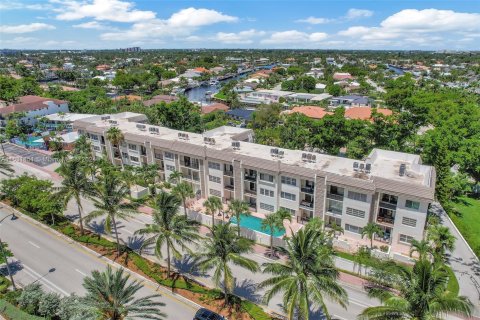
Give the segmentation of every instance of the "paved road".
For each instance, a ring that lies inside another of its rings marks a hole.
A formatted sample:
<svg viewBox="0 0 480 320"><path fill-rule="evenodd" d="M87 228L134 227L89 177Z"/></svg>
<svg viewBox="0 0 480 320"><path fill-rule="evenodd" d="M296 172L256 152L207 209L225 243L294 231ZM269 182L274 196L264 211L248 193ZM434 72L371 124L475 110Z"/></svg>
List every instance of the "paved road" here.
<svg viewBox="0 0 480 320"><path fill-rule="evenodd" d="M443 225L447 226L451 231L452 234L457 238L454 251L451 254L449 258L449 263L455 273L460 284L460 294L469 297L472 302L475 306L475 316L480 317L480 261L470 249L468 245L462 237L458 230L439 203L435 203L431 206L433 211L440 216Z"/></svg>
<svg viewBox="0 0 480 320"><path fill-rule="evenodd" d="M26 218L21 217L15 220L5 219L0 226L0 233L2 240L8 243L10 249L18 261L13 264L15 272L14 279L23 286L33 282L40 282L45 289L63 295L74 293L82 295L85 291L82 285L83 278L94 270L105 270L108 262L96 254L71 241L66 240L54 234L51 230L37 225ZM154 283L144 282L144 288L139 291L139 297L158 293L162 296L156 299L166 304L161 310L167 314L167 319L192 319L197 308L192 304L163 290L157 292ZM0 219L11 213L5 209L0 209ZM132 274L131 279L142 280L138 275Z"/></svg>

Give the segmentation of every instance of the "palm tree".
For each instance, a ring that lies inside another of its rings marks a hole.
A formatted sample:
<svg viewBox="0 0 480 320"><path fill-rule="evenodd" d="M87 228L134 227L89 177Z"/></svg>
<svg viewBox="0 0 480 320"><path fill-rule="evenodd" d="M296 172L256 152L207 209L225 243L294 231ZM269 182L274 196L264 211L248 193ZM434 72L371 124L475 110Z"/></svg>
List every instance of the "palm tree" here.
<svg viewBox="0 0 480 320"><path fill-rule="evenodd" d="M270 233L270 255L272 258L275 254L273 244L273 238L275 230L276 229L280 231L284 231L285 229L283 223L285 219L291 222L291 215L286 209L281 209L273 213L269 214L262 220L261 229Z"/></svg>
<svg viewBox="0 0 480 320"><path fill-rule="evenodd" d="M136 174L139 180L140 178L145 185L145 186L149 188L152 195L154 195L154 187L156 180L158 176L158 166L155 162L154 164L145 164L139 167L135 167Z"/></svg>
<svg viewBox="0 0 480 320"><path fill-rule="evenodd" d="M124 182L119 177L119 173L109 170L104 171L95 185L92 194L93 203L96 209L88 214L85 219L87 222L95 218L106 215L104 222L105 229L107 233L111 233L111 226L113 225L116 238L117 248L117 258L120 254L120 245L117 228L116 219L125 219L137 213L135 203L127 203L124 199L129 195L130 191Z"/></svg>
<svg viewBox="0 0 480 320"><path fill-rule="evenodd" d="M216 225L211 228L212 238L207 238L202 246L203 250L197 254L196 262L200 270L203 271L214 269L213 280L216 286L220 288L223 276L223 288L225 304L229 304L229 296L235 287L234 278L230 266L231 264L239 266L253 272L257 272L259 269L257 262L241 255L251 253L254 242L251 240L237 236L234 229L231 226L230 221L229 223Z"/></svg>
<svg viewBox="0 0 480 320"><path fill-rule="evenodd" d="M192 186L188 183L184 181L183 181L179 183L173 188L172 193L177 196L182 200L185 218L187 218L187 210L186 203L187 199L191 198L195 196Z"/></svg>
<svg viewBox="0 0 480 320"><path fill-rule="evenodd" d="M198 232L199 226L197 222L192 220L188 220L185 216L177 215L179 207L179 199L175 196L162 191L155 199L153 215L153 224L147 224L145 228L136 231L135 234L151 234L153 235L142 243L142 248L154 245L155 247L154 252L157 257L162 258L162 247L166 244L167 254L167 277L170 277L171 263L171 252L176 259L181 258L181 254L176 246L178 246L183 250L192 253L190 249L185 245L188 243L193 243L200 238Z"/></svg>
<svg viewBox="0 0 480 320"><path fill-rule="evenodd" d="M424 240L419 241L415 239L414 239L411 244L410 252L410 256L411 258L414 253L417 253L419 257L420 260L429 258L429 256L432 252L432 248L429 242L430 241Z"/></svg>
<svg viewBox="0 0 480 320"><path fill-rule="evenodd" d="M324 314L329 318L329 314L324 301L324 296L345 307L347 302L347 294L337 281L339 274L334 265L332 248L322 244L323 240L322 232L313 228L303 228L286 240L286 248L278 248L287 258L286 263L263 263L263 272L272 274L272 277L260 283L259 288L270 288L265 292L264 302L268 303L276 293L283 292L283 305L289 320L297 319L310 320L310 308L321 308Z"/></svg>
<svg viewBox="0 0 480 320"><path fill-rule="evenodd" d="M84 277L83 286L87 292L85 296L79 299L79 303L84 307L95 310L99 317L98 319L113 320L134 319L132 318L145 319L162 319L166 316L159 309L164 303L154 301L151 299L160 297L160 295L152 295L136 298L138 291L144 286L136 280L129 283L130 274L124 274L124 270L120 268L115 271L108 265L105 272L93 271L90 277Z"/></svg>
<svg viewBox="0 0 480 320"><path fill-rule="evenodd" d="M206 209L207 213L211 214L212 218L212 228L215 224L215 213L223 207L223 206L219 197L214 196L209 196L205 202L204 200L204 204L203 204Z"/></svg>
<svg viewBox="0 0 480 320"><path fill-rule="evenodd" d="M336 222L334 222L328 226L329 229L327 234L332 237L336 238L339 236L336 234L344 234L344 229L340 226L342 225L337 225Z"/></svg>
<svg viewBox="0 0 480 320"><path fill-rule="evenodd" d="M436 259L444 259L445 253L447 250L452 252L455 248L456 237L452 235L449 228L445 226L439 225L432 225L427 230L427 238L432 244L433 254Z"/></svg>
<svg viewBox="0 0 480 320"><path fill-rule="evenodd" d="M63 204L66 209L68 202L72 199L74 199L77 205L79 218L80 231L82 235L84 234L82 213L83 209L81 201L82 197L92 194L93 186L86 174L81 160L74 158L64 164L63 164L59 173L63 178L61 185L57 194L63 200Z"/></svg>
<svg viewBox="0 0 480 320"><path fill-rule="evenodd" d="M7 156L6 155L4 148L4 145L2 145L6 142L6 138L4 134L0 134L0 144L2 149L3 155L3 156Z"/></svg>
<svg viewBox="0 0 480 320"><path fill-rule="evenodd" d="M14 172L14 170L11 164L6 156L0 156L0 173L4 175L8 176Z"/></svg>
<svg viewBox="0 0 480 320"><path fill-rule="evenodd" d="M115 146L119 148L119 146L124 140L124 136L121 130L117 127L110 127L106 132L106 136L107 140L111 141L114 147ZM123 168L123 161L122 159L121 164L122 170Z"/></svg>
<svg viewBox="0 0 480 320"><path fill-rule="evenodd" d="M62 165L66 163L67 162L69 153L67 151L63 150L60 150L53 153L52 158L56 160Z"/></svg>
<svg viewBox="0 0 480 320"><path fill-rule="evenodd" d="M238 229L237 232L238 232L238 236L240 236L240 223L241 215L247 216L251 215L250 211L249 210L248 203L242 200L239 200L236 199L232 200L228 207L229 212L236 217L236 221Z"/></svg>
<svg viewBox="0 0 480 320"><path fill-rule="evenodd" d="M374 248L373 247L373 239L375 235L380 237L381 236L383 235L383 231L379 225L375 223L371 222L370 222L364 227L363 227L361 235L363 240L363 238L364 236L368 236L367 237L370 241L370 249Z"/></svg>
<svg viewBox="0 0 480 320"><path fill-rule="evenodd" d="M447 290L449 275L444 264L436 263L430 263L430 261L424 259L416 262L412 270L401 265L390 269L390 273L396 269L389 288L380 284L385 279L375 279L373 283L368 287L369 296L377 298L382 302L382 306L371 307L367 308L357 317L362 320L413 319L442 319L447 312L452 312L469 317L473 306L467 297L459 296L455 296Z"/></svg>
<svg viewBox="0 0 480 320"><path fill-rule="evenodd" d="M181 179L183 175L182 172L178 171L174 170L176 171L171 172L168 178L168 180L170 183L177 184Z"/></svg>

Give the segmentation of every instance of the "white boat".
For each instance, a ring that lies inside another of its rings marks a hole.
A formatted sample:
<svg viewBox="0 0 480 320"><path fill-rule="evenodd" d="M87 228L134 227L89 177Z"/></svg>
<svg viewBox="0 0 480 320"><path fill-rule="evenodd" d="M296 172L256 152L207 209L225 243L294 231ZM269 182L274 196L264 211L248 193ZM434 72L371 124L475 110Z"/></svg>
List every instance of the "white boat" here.
<svg viewBox="0 0 480 320"><path fill-rule="evenodd" d="M217 86L219 83L219 81L215 79L211 79L213 80L210 80L209 85L212 86Z"/></svg>

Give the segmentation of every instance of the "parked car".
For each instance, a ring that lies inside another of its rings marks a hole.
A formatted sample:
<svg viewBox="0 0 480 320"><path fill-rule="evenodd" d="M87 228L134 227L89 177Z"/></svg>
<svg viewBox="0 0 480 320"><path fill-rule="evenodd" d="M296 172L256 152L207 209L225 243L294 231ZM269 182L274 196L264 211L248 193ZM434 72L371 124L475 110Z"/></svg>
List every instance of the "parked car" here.
<svg viewBox="0 0 480 320"><path fill-rule="evenodd" d="M197 311L193 320L226 320L228 319L214 312L204 308L202 308Z"/></svg>

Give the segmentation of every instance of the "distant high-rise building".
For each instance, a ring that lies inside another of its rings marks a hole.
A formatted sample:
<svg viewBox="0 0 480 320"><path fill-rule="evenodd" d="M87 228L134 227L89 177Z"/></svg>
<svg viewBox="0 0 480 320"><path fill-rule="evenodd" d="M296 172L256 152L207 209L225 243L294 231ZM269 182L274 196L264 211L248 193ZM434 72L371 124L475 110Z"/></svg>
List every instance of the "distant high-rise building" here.
<svg viewBox="0 0 480 320"><path fill-rule="evenodd" d="M122 48L121 51L126 52L140 52L141 50L141 48L139 47L132 47L128 48Z"/></svg>

